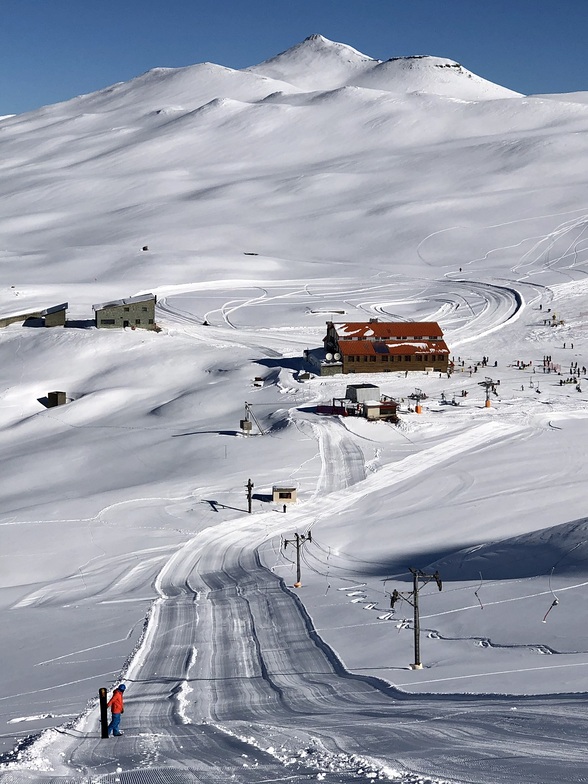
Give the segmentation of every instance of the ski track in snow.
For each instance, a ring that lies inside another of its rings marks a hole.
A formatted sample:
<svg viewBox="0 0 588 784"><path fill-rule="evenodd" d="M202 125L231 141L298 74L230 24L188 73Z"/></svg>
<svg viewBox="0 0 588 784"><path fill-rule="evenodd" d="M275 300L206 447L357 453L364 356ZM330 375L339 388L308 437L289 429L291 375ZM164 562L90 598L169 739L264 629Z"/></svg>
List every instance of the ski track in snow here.
<svg viewBox="0 0 588 784"><path fill-rule="evenodd" d="M408 482L465 452L522 435L525 426L492 420L367 475L364 454L344 425L334 418L312 422L322 466L314 495L302 508L290 512L286 522L271 512L237 520L202 532L168 558L155 583L160 598L154 603L144 637L127 670L126 680L141 693L133 700L133 718L124 740L126 757L160 777L163 763L186 771L186 781L228 781L246 771L247 781L265 781L288 770L289 781L318 780L340 782L379 778L405 782L441 781L443 769L468 779L474 760L486 744L496 744L506 707L496 700L468 705L469 719L485 725L484 734L468 738L468 749L457 761L451 744L444 746L441 725L427 719L447 698L410 700L375 679L350 675L332 650L320 639L299 602L271 572L261 568L255 549L299 523L312 526L385 487ZM28 751L22 768L38 766L69 777L77 771L117 771L108 745L92 736L97 714L93 708L71 727L75 742L50 729ZM515 290L502 286L470 282L463 288L485 303L472 311L476 336L489 333L517 315L524 304ZM259 344L259 337L235 326L229 314L267 302L266 290L260 297L229 303L220 310L232 330L229 342L273 354L275 350ZM163 311L186 329L186 334L222 346L228 341L226 332L212 326L203 328L164 299L159 304ZM524 749L509 735L500 738L502 746L537 760L527 781L547 781L549 752L525 739ZM371 741L358 743L345 716L371 715ZM510 781L509 769L496 760L488 767L492 782ZM418 755L413 736L402 728L419 723ZM347 590L351 601L367 601L367 595L358 590ZM292 730L293 716L304 715L304 725ZM22 601L42 603L42 593ZM422 744L436 749L429 755L422 752ZM282 347L287 337L269 339ZM416 763L421 773L409 770Z"/></svg>
<svg viewBox="0 0 588 784"><path fill-rule="evenodd" d="M551 782L550 750L525 738L524 744L502 729L508 704L497 699L467 704L468 721L460 730L467 735L470 720L479 727L459 759L431 715L449 705L447 698L407 698L377 679L351 675L317 633L298 600L274 574L262 568L255 550L262 544L299 524L311 528L381 489L408 482L461 454L523 435L526 425L491 420L367 475L365 456L351 433L335 418L312 422L322 467L311 499L283 521L270 512L203 531L168 558L155 583L160 598L154 603L143 639L128 668L125 679L141 693L133 699L133 717L123 741L126 764L149 768L150 775L166 778L160 765L172 765L177 781L230 781L246 772L248 782L265 781L285 774L293 781L320 780L338 782L384 779L407 782L439 781L450 772L469 780L478 756L496 745L534 761L522 782ZM394 306L398 298L397 281L355 289L337 288L291 281L286 292L273 295L270 286L259 287L259 295L228 300L201 318L179 308L172 295L161 297L157 306L176 330L211 347L240 346L268 357L280 357L285 349L297 350L309 340L286 332L264 333L236 323L248 319L248 309L273 306L276 301L312 296L327 297L366 312L404 319ZM43 769L81 781L91 770L94 781L106 780L117 772L116 757L95 736L96 711L92 709L64 732L49 730L26 751L7 781L18 781L18 770ZM525 310L524 284L450 280L442 308L455 314L460 304L467 308L468 321L447 331L453 348L503 329ZM115 585L117 594L156 566L163 553L132 567ZM493 758L475 780L511 783L509 765ZM28 596L17 605L22 607L60 601L57 583ZM535 253L581 226L583 219L577 219L536 244ZM585 750L585 742L572 723L565 724L578 749L568 760L571 771ZM356 739L351 728L358 715L370 723L370 740ZM348 599L378 609L361 590L348 590ZM578 264L578 239L559 260L573 251L574 264ZM418 744L405 727L419 723ZM545 655L555 652L541 645L525 646ZM494 646L487 638L467 638L474 644ZM529 250L517 271L534 262ZM433 299L429 318L437 318L440 310ZM410 295L427 299L427 285ZM291 726L298 715L304 716L303 726ZM553 722L563 722L556 710ZM423 752L423 744L436 752Z"/></svg>
<svg viewBox="0 0 588 784"><path fill-rule="evenodd" d="M439 781L450 772L468 781L477 756L497 744L533 760L527 782L550 781L550 752L526 738L523 746L501 730L507 705L496 699L467 704L468 719L485 728L477 737L468 736L468 749L456 760L453 745L443 741L442 724L426 718L442 709L448 698L410 699L376 679L351 675L317 633L298 600L275 575L261 567L255 549L299 524L312 528L381 489L408 482L463 453L522 436L527 425L502 421L486 422L367 475L364 453L341 421L325 418L312 422L321 464L314 495L304 506L290 512L286 521L271 513L247 517L203 531L168 558L155 583L160 598L154 603L144 637L126 672L126 679L138 694L123 742L126 761L150 769L147 775L162 776L163 764L185 771L186 781L230 781L246 772L248 782L265 781L286 774L291 781L320 780L338 782L380 779L410 782ZM66 731L75 735L75 742L51 729L24 754L20 769L39 767L71 778L93 772L94 781L116 773L116 758L91 730L97 721L93 708ZM270 299L267 288L260 296L226 303L219 311L232 333L220 327L202 327L190 313L181 311L165 297L158 306L186 335L220 347L229 343L278 357L285 344L300 345L288 335L263 336L271 346L260 343L259 334L237 327L230 317L252 306L264 306ZM503 285L466 282L457 297L470 305L469 335L487 335L519 315L525 304L517 290ZM510 767L495 760L477 781L510 782ZM356 739L351 729L359 714L370 723L370 741ZM46 598L41 591L22 600L22 606L53 600L57 586L49 586ZM349 599L372 607L365 592L348 590ZM134 579L133 569L118 583L117 592ZM403 728L419 723L418 742ZM374 305L372 311L389 313L389 305ZM459 333L465 326L454 331L451 344L459 345ZM291 726L297 715L305 716L303 726ZM149 561L134 567L136 573L149 566ZM386 284L375 287L381 296L388 289ZM474 644L492 645L491 641L471 639ZM571 755L570 768L577 763L577 755ZM292 296L298 296L301 290L294 285ZM436 752L423 752L423 744ZM585 742L577 737L579 751Z"/></svg>
<svg viewBox="0 0 588 784"><path fill-rule="evenodd" d="M317 522L382 487L405 482L463 452L484 447L499 439L516 437L520 427L492 421L367 476L360 468L362 453L348 447L349 435L338 421L323 420L317 428L322 467L316 498L289 514L286 522L272 512L247 517L202 531L171 556L155 581L158 593L144 637L125 675L131 693L136 692L124 739L116 742L126 759L149 769L145 775L160 776L161 763L185 771L186 781L204 782L227 781L244 773L251 783L286 774L291 781L323 780L329 782L386 779L404 783L446 780L447 770L467 781L485 745L500 742L506 755L523 753L532 763L527 782L547 782L551 775L549 746L542 739L519 746L517 736L503 730L508 703L479 701L467 704L468 719L461 730L469 736L461 758L456 759L453 745L444 742L443 724L430 717L442 710L447 698L408 700L376 679L348 674L333 651L320 639L296 598L272 572L261 568L255 549L261 544L300 523ZM92 709L73 726L74 742L50 730L27 753L40 767L60 775L76 776L75 771L117 771L111 742L100 741L91 730L98 718ZM487 768L493 782L510 782L510 767L494 757ZM565 723L578 747L567 764L574 765L586 744L575 720ZM364 734L358 742L352 729L359 713L370 725L369 741ZM475 725L479 730L474 738L466 728ZM294 722L297 715L304 716L303 727ZM418 741L410 727L419 724Z"/></svg>

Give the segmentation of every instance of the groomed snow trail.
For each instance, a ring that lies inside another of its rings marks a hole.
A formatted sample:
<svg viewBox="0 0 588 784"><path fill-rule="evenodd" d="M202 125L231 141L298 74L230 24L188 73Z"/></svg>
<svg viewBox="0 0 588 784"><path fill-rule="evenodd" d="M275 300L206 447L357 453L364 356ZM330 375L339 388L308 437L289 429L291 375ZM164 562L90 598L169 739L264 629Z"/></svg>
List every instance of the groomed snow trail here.
<svg viewBox="0 0 588 784"><path fill-rule="evenodd" d="M515 711L508 698L406 696L378 680L348 673L334 652L318 636L296 595L258 561L257 548L269 539L330 514L387 484L406 481L460 453L516 436L518 427L491 422L395 464L330 496L320 496L284 517L273 512L243 517L200 532L168 560L157 579L158 594L143 642L127 672L128 696L124 738L105 741L98 738L96 711L92 711L64 735L51 730L32 748L31 764L47 771L43 778L50 781L151 782L227 782L308 781L345 782L380 779L413 784L446 780L512 784L512 759L516 759L518 783L540 784L571 780L588 752L581 719L588 718L585 700L561 697L521 700ZM322 430L324 459L348 460L350 464L332 484L341 486L357 475L357 453L341 448L341 431L334 424ZM2 779L11 784L36 778L30 770L22 769L4 772ZM546 727L546 702L552 719Z"/></svg>

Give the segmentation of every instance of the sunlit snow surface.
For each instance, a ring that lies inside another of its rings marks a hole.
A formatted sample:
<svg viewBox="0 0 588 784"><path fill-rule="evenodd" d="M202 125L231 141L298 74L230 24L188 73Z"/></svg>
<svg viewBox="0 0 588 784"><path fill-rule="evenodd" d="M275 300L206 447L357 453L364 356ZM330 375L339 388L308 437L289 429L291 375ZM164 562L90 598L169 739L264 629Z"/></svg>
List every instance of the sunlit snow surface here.
<svg viewBox="0 0 588 784"><path fill-rule="evenodd" d="M0 330L1 578L0 603L3 643L0 707L3 782L347 782L351 781L541 783L580 781L586 769L588 665L588 516L585 503L585 467L588 448L587 234L588 108L585 94L523 97L481 79L449 60L410 57L383 63L316 35L288 52L242 72L207 63L183 69L157 69L125 84L0 122L2 149L0 188L0 316L68 303L73 327L48 329L12 325ZM371 319L439 321L458 367L453 377L421 373L301 378L303 350L321 346L326 322ZM350 382L378 383L383 393L403 400L400 425L316 416L314 406L342 396ZM95 330L91 325L93 303L155 291L160 332ZM100 740L96 695L124 678L127 687L122 739ZM442 575L443 591L432 582L420 590L422 670L414 670L413 607L403 600L390 607L391 591L410 594L410 567ZM299 501L286 510L269 500L273 484L295 483ZM312 532L301 556L302 587L296 581L294 534ZM240 433L246 401L266 435ZM67 406L47 409L42 402L53 389L67 392ZM426 393L421 416L411 411L415 388ZM485 408L484 377L501 382ZM252 514L247 514L247 479L253 480Z"/></svg>

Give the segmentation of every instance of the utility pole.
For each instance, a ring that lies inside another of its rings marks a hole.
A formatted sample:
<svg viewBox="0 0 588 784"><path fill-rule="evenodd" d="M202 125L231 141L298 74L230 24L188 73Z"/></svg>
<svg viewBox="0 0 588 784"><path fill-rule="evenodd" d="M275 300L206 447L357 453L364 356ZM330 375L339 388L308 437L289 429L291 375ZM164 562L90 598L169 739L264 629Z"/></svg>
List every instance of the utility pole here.
<svg viewBox="0 0 588 784"><path fill-rule="evenodd" d="M301 565L300 554L302 545L306 542L313 542L310 530L307 534L294 533L295 539L284 540L284 548L285 550L288 544L295 544L296 548L296 565L297 569L296 582L294 583L294 587L298 588L302 586L301 579Z"/></svg>
<svg viewBox="0 0 588 784"><path fill-rule="evenodd" d="M420 624L419 601L419 593L418 574L416 570L411 569L413 576L413 619L414 641L414 669L421 669L422 665L420 655Z"/></svg>
<svg viewBox="0 0 588 784"><path fill-rule="evenodd" d="M422 669L422 664L420 656L420 621L419 600L420 580L425 585L434 580L437 584L439 591L442 591L442 582L438 571L432 574L427 574L418 569L408 568L413 577L413 587L412 592L406 593L401 593L395 589L391 596L391 608L393 609L397 601L401 599L408 602L413 608L414 653L414 663L410 665L411 669Z"/></svg>
<svg viewBox="0 0 588 784"><path fill-rule="evenodd" d="M254 486L254 484L249 477L246 487L247 489L248 512L250 515L252 512L252 490Z"/></svg>

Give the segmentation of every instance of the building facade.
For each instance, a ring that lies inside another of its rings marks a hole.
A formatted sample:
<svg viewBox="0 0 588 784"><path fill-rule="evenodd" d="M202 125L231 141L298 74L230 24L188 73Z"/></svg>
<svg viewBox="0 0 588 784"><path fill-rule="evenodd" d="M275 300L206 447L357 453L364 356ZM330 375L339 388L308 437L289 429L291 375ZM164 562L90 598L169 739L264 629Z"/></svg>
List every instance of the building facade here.
<svg viewBox="0 0 588 784"><path fill-rule="evenodd" d="M155 314L156 297L153 293L94 305L93 309L95 313L95 324L97 328L105 328L118 329L127 327L154 330L156 327Z"/></svg>
<svg viewBox="0 0 588 784"><path fill-rule="evenodd" d="M68 303L62 303L62 304L50 307L46 309L0 317L0 328L5 327L11 324L20 322L24 325L31 326L41 326L50 327L65 326Z"/></svg>
<svg viewBox="0 0 588 784"><path fill-rule="evenodd" d="M437 322L381 322L375 319L365 322L349 322L341 323L327 322L327 334L324 340L326 358L332 357L341 366L339 372L345 373L398 372L432 370L447 373L449 366L449 350L444 340L442 331Z"/></svg>

